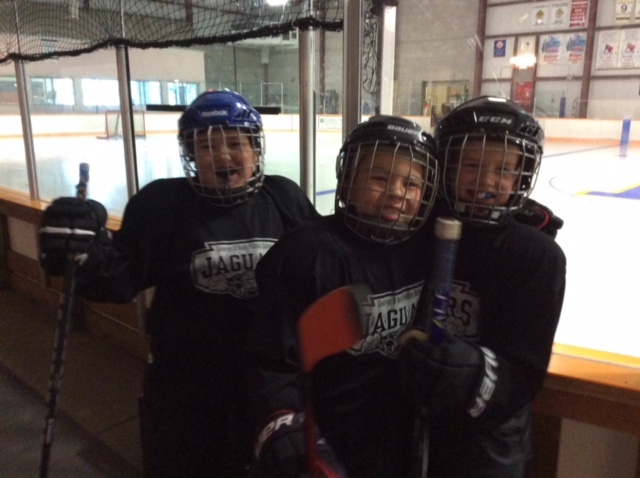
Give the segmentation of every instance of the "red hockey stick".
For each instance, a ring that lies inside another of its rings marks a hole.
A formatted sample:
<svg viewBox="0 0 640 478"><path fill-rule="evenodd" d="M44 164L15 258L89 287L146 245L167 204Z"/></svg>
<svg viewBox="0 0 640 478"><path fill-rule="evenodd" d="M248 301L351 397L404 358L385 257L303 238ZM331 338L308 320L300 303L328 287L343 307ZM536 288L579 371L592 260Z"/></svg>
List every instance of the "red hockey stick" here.
<svg viewBox="0 0 640 478"><path fill-rule="evenodd" d="M303 389L305 404L305 423L307 447L307 456L311 473L315 477L324 476L322 470L318 469L317 462L316 434L314 428L314 419L310 389L311 381L311 373L318 362L327 357L348 350L363 336L360 306L368 296L368 287L362 284L354 284L339 288L330 292L317 300L304 311L297 323L300 353L303 375Z"/></svg>
<svg viewBox="0 0 640 478"><path fill-rule="evenodd" d="M51 451L54 425L63 373L63 365L66 353L66 347L71 326L75 294L75 277L77 262L75 256L71 255L66 259L62 293L58 313L58 321L51 366L47 403L47 411L42 436L42 442L39 478L46 478L48 474L48 469ZM77 198L84 200L87 194L87 186L89 179L89 163L80 163L80 179L76 187L76 194Z"/></svg>

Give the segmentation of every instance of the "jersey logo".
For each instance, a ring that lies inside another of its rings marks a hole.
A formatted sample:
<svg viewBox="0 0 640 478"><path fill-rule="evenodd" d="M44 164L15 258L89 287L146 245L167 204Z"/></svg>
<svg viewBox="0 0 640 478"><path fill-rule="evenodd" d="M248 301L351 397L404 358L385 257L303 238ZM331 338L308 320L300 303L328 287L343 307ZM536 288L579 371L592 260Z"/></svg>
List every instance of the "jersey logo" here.
<svg viewBox="0 0 640 478"><path fill-rule="evenodd" d="M380 353L386 356L395 357L398 352L398 337L411 323L416 309L422 287L422 282L405 287L401 290L372 295L368 297L368 302L360 305L365 325L365 338L356 343L349 352L356 355L367 353Z"/></svg>
<svg viewBox="0 0 640 478"><path fill-rule="evenodd" d="M470 289L470 284L463 282L454 281L449 299L448 315L446 325L448 332L454 336L470 342L479 340L481 312L480 299L476 293Z"/></svg>
<svg viewBox="0 0 640 478"><path fill-rule="evenodd" d="M224 242L212 242L206 243L203 249L196 251L192 254L191 271L193 283L196 288L208 293L227 294L242 299L251 299L257 297L258 291L255 275L255 269L258 262L275 242L272 238Z"/></svg>

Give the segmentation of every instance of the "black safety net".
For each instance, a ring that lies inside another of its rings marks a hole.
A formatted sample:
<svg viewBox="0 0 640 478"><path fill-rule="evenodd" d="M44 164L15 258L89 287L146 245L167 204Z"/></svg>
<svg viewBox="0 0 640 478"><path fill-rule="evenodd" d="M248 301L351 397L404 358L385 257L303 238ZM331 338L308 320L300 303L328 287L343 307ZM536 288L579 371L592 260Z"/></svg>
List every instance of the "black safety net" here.
<svg viewBox="0 0 640 478"><path fill-rule="evenodd" d="M14 60L33 61L66 56L74 56L104 48L122 45L138 48L158 48L235 42L248 39L280 36L294 30L322 29L330 31L341 31L343 22L343 0L291 0L283 5L272 5L266 0L0 0L0 64Z"/></svg>

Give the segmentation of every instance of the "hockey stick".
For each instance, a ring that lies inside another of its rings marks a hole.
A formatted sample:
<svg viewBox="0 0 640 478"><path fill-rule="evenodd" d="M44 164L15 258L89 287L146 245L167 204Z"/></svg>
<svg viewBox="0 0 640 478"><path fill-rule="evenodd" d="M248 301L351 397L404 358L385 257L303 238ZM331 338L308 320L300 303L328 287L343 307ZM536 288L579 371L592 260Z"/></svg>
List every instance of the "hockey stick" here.
<svg viewBox="0 0 640 478"><path fill-rule="evenodd" d="M52 444L54 425L61 385L66 348L72 322L75 294L75 277L77 262L75 256L70 254L65 263L65 269L63 283L63 288L58 311L58 320L51 365L45 422L42 434L42 443L40 465L40 478L47 478ZM89 176L89 165L85 163L80 163L80 179L76 187L76 197L82 200L86 199Z"/></svg>
<svg viewBox="0 0 640 478"><path fill-rule="evenodd" d="M300 317L297 324L301 363L302 367L302 382L305 405L305 435L309 468L313 477L324 476L323 471L318 468L316 437L314 426L314 418L311 395L311 374L317 363L327 357L348 350L363 336L360 312L360 305L368 295L368 287L362 284L353 284L336 289L321 297L308 307Z"/></svg>
<svg viewBox="0 0 640 478"><path fill-rule="evenodd" d="M438 217L436 221L435 228L436 241L435 241L433 265L429 282L424 287L419 303L417 317L426 319L424 324L418 324L425 329L417 332L422 339L429 340L435 344L442 343L446 336L446 325L448 314L449 297L451 292L458 241L461 237L462 223L454 219ZM416 470L412 472L411 476L427 477L429 459L429 435L427 410L422 408L417 423L417 433L418 437Z"/></svg>
<svg viewBox="0 0 640 478"><path fill-rule="evenodd" d="M437 345L442 342L446 335L446 327L449 299L451 291L457 251L457 246L462 230L462 223L458 220L447 218L437 218L435 229L436 240L434 262L431 278L431 288L433 292L433 299L432 306L433 316L430 325L430 340Z"/></svg>

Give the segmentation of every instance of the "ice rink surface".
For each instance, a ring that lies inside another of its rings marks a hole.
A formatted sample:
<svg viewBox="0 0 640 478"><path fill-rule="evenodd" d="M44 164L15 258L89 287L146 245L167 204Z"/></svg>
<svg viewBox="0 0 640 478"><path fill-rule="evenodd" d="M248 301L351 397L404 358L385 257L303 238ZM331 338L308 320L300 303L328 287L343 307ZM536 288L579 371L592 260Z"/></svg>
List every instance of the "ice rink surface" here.
<svg viewBox="0 0 640 478"><path fill-rule="evenodd" d="M640 149L629 148L625 156L621 156L620 146L600 147L582 143L563 143L547 142L539 179L532 197L551 207L566 222L556 238L567 256L567 288L561 321L556 336L556 342L633 356L640 356L640 309L635 299L640 297L640 193Z"/></svg>
<svg viewBox="0 0 640 478"><path fill-rule="evenodd" d="M566 222L556 238L567 256L567 288L562 316L555 342L632 356L640 357L640 310L634 298L640 297L640 282L637 277L640 270L640 148L630 147L623 156L620 146L587 141L571 142L548 141L537 185L532 197L549 207ZM82 161L90 164L89 196L105 204L111 214L121 215L127 200L126 171L121 140L100 140L90 137L34 138L40 198L48 199L59 196L63 190L72 195L78 179L78 166ZM158 135L136 140L138 182L141 187L156 178L183 176L175 135ZM341 145L341 133L337 131L318 131L316 139L316 206L323 215L332 212L335 188L335 160ZM298 182L300 150L298 132L266 131L266 173L286 176ZM0 186L28 191L23 139L2 139L0 145Z"/></svg>

